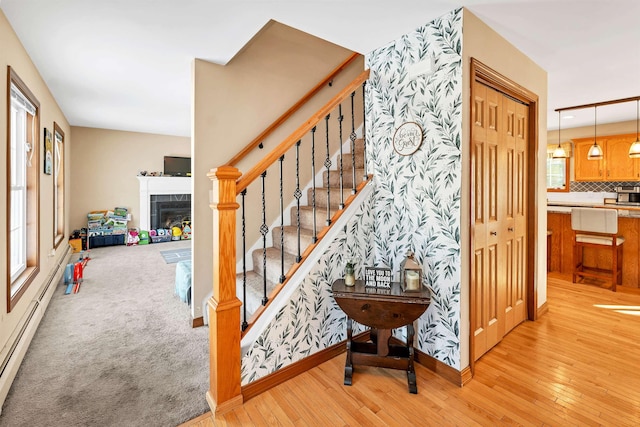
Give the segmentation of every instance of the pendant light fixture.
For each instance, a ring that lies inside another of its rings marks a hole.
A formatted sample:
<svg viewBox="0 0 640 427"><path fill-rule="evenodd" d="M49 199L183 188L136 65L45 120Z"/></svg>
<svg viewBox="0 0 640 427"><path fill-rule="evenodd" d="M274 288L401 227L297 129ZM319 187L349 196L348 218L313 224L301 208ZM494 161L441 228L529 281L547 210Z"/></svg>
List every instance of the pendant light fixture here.
<svg viewBox="0 0 640 427"><path fill-rule="evenodd" d="M566 158L568 157L565 151L561 146L560 129L561 114L562 113L558 112L558 145L555 149L552 154L552 158L557 159L562 158ZM640 151L639 151L638 155L640 158ZM640 150L640 141L639 144L639 148Z"/></svg>
<svg viewBox="0 0 640 427"><path fill-rule="evenodd" d="M636 141L631 144L629 151L629 158L640 158L640 103L640 99L636 100L637 104L637 116L636 137Z"/></svg>
<svg viewBox="0 0 640 427"><path fill-rule="evenodd" d="M597 106L594 106L594 144L590 148L588 152L588 157L587 155L588 160L599 160L603 158L603 151L601 147L597 143Z"/></svg>

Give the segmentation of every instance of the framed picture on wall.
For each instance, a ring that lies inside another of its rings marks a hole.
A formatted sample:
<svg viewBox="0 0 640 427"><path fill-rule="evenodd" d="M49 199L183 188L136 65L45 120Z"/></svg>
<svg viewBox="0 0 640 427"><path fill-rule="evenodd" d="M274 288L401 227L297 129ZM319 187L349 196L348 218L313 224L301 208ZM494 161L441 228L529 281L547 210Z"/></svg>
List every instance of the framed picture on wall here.
<svg viewBox="0 0 640 427"><path fill-rule="evenodd" d="M53 147L52 134L50 130L44 127L44 149L45 153L44 158L44 173L51 176L53 169Z"/></svg>

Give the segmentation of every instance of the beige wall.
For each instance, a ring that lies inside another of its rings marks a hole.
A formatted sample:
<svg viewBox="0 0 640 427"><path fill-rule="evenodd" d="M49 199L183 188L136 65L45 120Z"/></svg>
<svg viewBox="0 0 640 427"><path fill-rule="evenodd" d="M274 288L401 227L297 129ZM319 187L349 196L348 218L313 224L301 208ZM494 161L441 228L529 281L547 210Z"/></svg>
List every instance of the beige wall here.
<svg viewBox="0 0 640 427"><path fill-rule="evenodd" d="M471 82L470 59L475 58L521 86L538 95L538 163L536 188L529 190L536 192L538 200L537 241L542 243L546 238L546 156L547 124L546 120L547 102L547 73L465 8L463 20L463 99L467 106L463 110L463 164L469 165L470 153L470 88ZM533 254L536 258L535 284L538 292L538 307L546 302L546 246L539 243L537 253ZM469 342L462 339L469 336L469 286L462 286L462 314L461 324L466 329L461 332L461 367L469 366ZM465 166L463 175L462 224L470 224L470 183L469 168ZM462 233L461 248L470 248L470 243L468 233ZM469 269L463 269L462 284L469 284ZM462 263L468 266L470 261L468 250L463 250Z"/></svg>
<svg viewBox="0 0 640 427"><path fill-rule="evenodd" d="M53 131L54 120L65 133L65 157L69 166L68 157L72 143L71 132L67 121L48 88L11 27L2 11L0 11L0 140L2 144L0 151L0 163L4 172L0 174L0 230L7 231L7 176L6 172L7 156L7 66L11 66L40 102L39 150L42 159L43 142L42 137L44 127ZM7 249L4 243L0 245L0 275L2 282L0 289L0 350L4 353L11 344L10 338L23 323L28 309L38 297L48 275L53 267L60 259L67 245L62 243L55 251L53 247L53 175L43 175L41 161L37 166L40 171L39 230L39 245L40 271L36 278L11 312L7 313L6 299L7 293ZM66 174L65 178L67 195L69 187L70 177L68 172L69 168L65 167ZM1 382L4 384L6 377L16 374L4 371ZM65 224L65 242L68 235L68 215ZM67 198L65 205L68 213L70 204ZM5 395L1 394L0 403L4 400Z"/></svg>
<svg viewBox="0 0 640 427"><path fill-rule="evenodd" d="M202 303L211 288L212 260L212 214L209 205L209 196L212 185L206 175L212 169L225 163L352 53L345 49L276 22L271 21L225 66L210 63L203 60L195 60L193 67L193 127L194 187L194 225L194 254L192 285L194 303L192 307L194 317L202 317ZM325 87L315 101L295 115L284 127L265 142L265 149L259 151L237 166L243 172L248 170L253 163L276 145L363 70L362 61L358 61L334 81L333 87Z"/></svg>
<svg viewBox="0 0 640 427"><path fill-rule="evenodd" d="M597 136L604 136L622 134L636 134L636 120L621 122L603 124L598 123L597 128ZM594 135L594 129L593 125L587 126L561 129L561 138L563 143L571 139L593 137ZM548 144L558 145L558 130L547 131L547 138Z"/></svg>
<svg viewBox="0 0 640 427"><path fill-rule="evenodd" d="M133 220L127 226L139 227L139 183L136 177L140 171L161 172L164 166L163 161L165 155L191 157L191 138L80 127L73 127L74 145L71 154L71 191L70 198L73 209L70 215L70 226L74 229L86 227L87 213L93 210L103 210L124 207L128 208Z"/></svg>

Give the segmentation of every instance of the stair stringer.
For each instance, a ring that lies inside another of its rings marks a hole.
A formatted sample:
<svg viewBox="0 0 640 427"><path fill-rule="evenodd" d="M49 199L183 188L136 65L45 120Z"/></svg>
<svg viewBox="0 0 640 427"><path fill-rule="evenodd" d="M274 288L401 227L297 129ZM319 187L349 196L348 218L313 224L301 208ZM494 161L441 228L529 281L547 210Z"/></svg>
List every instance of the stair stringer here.
<svg viewBox="0 0 640 427"><path fill-rule="evenodd" d="M330 295L330 288L334 280L342 277L343 264L347 257L358 256L356 271L357 277L363 277L364 265L373 265L374 260L373 229L373 195L374 185L372 179L360 191L309 256L297 270L285 286L242 338L241 345L242 385L246 384L280 369L286 365L301 359L324 348L318 346L307 349L291 348L297 344L293 337L303 334L307 342L316 339L309 328L309 322L301 323L297 329L292 323L303 322L303 318L293 319L284 329L294 328L292 337L287 332L275 340L271 335L285 319L284 308L303 284L310 285L306 280L322 262L328 263L328 258L332 258L333 266L329 266L317 275L322 287L323 295L319 296L320 301L314 301L313 307L319 307L332 312L330 322L326 324L321 320L322 327L334 329L333 342L326 344L331 345L346 339L346 317ZM341 245L357 249L351 254L343 247L336 259L335 248ZM353 331L365 330L362 326L356 325ZM342 265L336 266L336 261Z"/></svg>

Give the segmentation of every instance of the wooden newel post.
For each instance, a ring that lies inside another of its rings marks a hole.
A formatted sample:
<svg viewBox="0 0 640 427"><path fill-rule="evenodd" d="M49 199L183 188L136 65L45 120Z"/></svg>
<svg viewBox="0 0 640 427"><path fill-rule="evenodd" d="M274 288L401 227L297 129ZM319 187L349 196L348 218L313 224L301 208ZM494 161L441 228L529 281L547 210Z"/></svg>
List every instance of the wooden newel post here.
<svg viewBox="0 0 640 427"><path fill-rule="evenodd" d="M223 413L242 405L243 399L241 392L240 363L241 354L240 347L240 312L241 302L236 296L236 212L239 206L236 200L236 181L241 175L238 169L230 166L223 166L210 171L208 177L212 180L213 194L211 207L213 211L213 294L208 303L208 311L210 342L210 387L206 397L213 414Z"/></svg>

